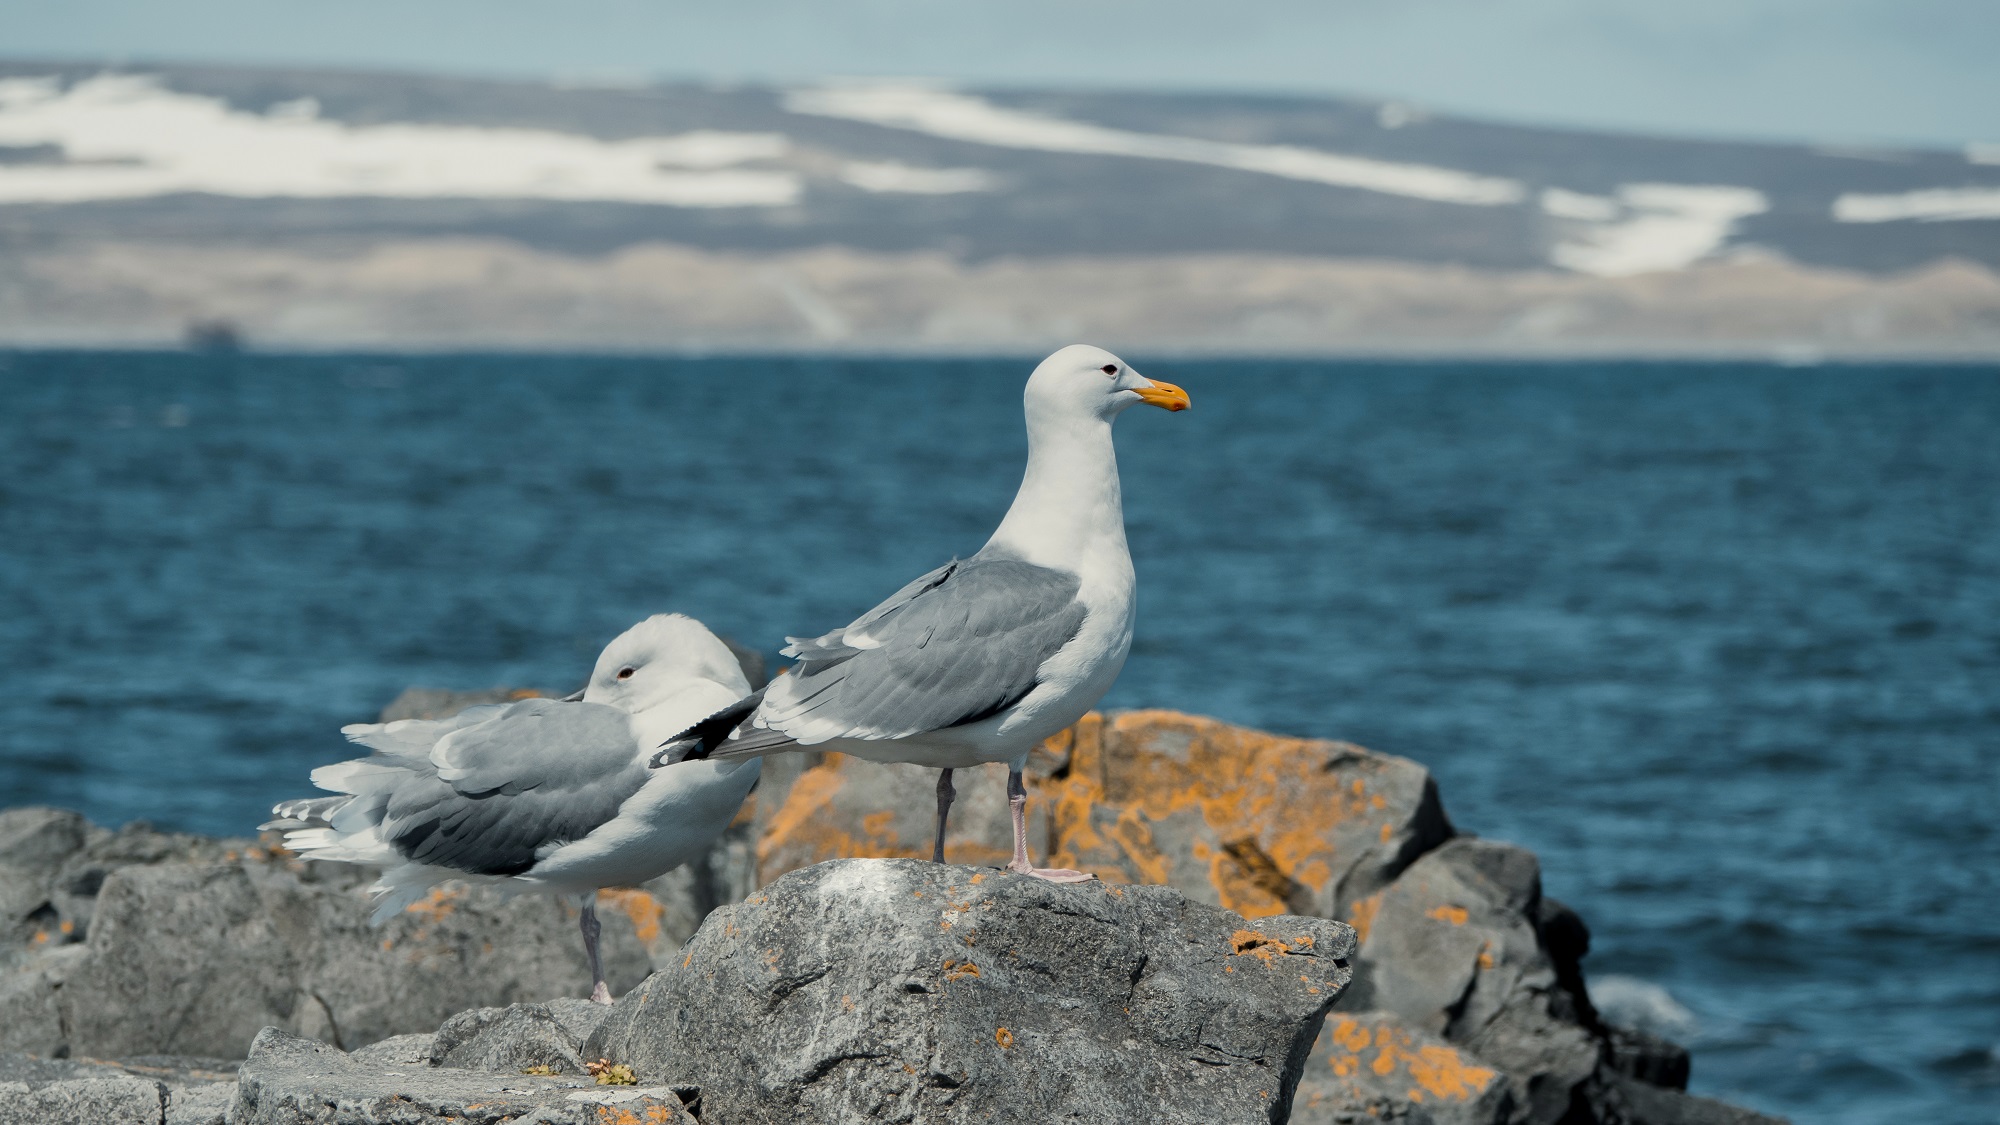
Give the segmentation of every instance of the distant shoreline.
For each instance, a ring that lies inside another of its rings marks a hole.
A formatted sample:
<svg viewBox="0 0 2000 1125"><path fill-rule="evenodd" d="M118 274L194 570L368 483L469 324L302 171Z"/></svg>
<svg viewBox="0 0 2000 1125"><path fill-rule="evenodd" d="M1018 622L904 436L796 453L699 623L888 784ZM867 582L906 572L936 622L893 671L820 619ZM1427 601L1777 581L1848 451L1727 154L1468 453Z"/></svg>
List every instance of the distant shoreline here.
<svg viewBox="0 0 2000 1125"><path fill-rule="evenodd" d="M508 239L429 238L281 247L128 241L27 249L0 260L0 347L151 349L197 344L285 352L461 352L704 355L1032 356L1077 340L1161 356L1559 361L1626 358L1769 362L1806 366L1831 360L1988 362L2000 358L2000 276L1979 263L1952 260L1890 276L1811 267L1749 254L1666 273L1608 278L1545 271L1488 271L1420 263L1258 255L1019 257L970 262L933 252L889 254L834 248L777 254L717 252L655 241L597 257L540 251Z"/></svg>
<svg viewBox="0 0 2000 1125"><path fill-rule="evenodd" d="M1149 345L1142 341L1108 341L1108 347L1158 360L1256 364L1275 362L1407 365L1468 364L1498 367L1620 363L1697 366L1727 364L1793 369L1903 365L1978 368L2000 364L2000 346L1988 351L1932 351L1784 354L1781 349L1696 351L1605 348L1559 352L1376 350L1305 352L1194 349ZM468 346L413 347L247 347L227 355L245 359L346 358L369 361L450 358L593 358L677 362L776 359L903 362L928 359L950 362L1017 361L1036 355L1036 348L950 350L874 348L631 348L543 347L525 345L500 348ZM164 343L20 344L0 340L0 376L7 356L40 354L215 357L214 353Z"/></svg>

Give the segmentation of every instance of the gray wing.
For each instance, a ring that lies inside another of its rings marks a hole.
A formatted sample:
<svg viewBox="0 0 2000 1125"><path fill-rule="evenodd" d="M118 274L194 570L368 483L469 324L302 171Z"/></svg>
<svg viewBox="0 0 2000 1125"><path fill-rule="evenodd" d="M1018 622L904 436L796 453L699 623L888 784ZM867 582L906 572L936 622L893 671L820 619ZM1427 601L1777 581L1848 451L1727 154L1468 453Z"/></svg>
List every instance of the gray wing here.
<svg viewBox="0 0 2000 1125"><path fill-rule="evenodd" d="M643 786L649 773L625 711L604 705L531 698L508 706L483 721L451 730L438 740L423 764L411 762L406 776L395 782L382 809L381 836L409 861L487 875L516 875L531 869L548 847L580 839L613 818L624 801Z"/></svg>
<svg viewBox="0 0 2000 1125"><path fill-rule="evenodd" d="M1076 575L1010 558L981 556L943 566L911 584L843 630L812 639L792 638L787 653L801 659L789 674L774 681L754 722L757 728L713 752L715 757L730 758L768 747L773 737L810 745L833 738L893 739L980 721L1012 707L1036 687L1043 664L1078 634L1085 616Z"/></svg>

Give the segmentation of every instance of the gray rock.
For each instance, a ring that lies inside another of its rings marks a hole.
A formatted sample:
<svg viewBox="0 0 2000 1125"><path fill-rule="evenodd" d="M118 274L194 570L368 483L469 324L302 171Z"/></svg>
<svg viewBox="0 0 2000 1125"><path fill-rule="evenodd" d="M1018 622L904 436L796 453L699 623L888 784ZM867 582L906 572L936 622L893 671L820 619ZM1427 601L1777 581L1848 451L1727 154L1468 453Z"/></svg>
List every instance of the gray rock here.
<svg viewBox="0 0 2000 1125"><path fill-rule="evenodd" d="M1291 1125L1351 1125L1358 1122L1398 1122L1413 1125L1505 1125L1514 1106L1511 1087L1503 1074L1465 1051L1408 1024L1390 1012L1339 1012L1328 1016L1295 1094Z"/></svg>
<svg viewBox="0 0 2000 1125"><path fill-rule="evenodd" d="M299 966L291 946L270 917L253 883L240 865L170 865L121 869L107 882L97 912L96 931L85 956L59 994L74 1054L113 1058L171 1050L225 1057L238 1054L263 1025L290 1021L297 1006Z"/></svg>
<svg viewBox="0 0 2000 1125"><path fill-rule="evenodd" d="M30 1087L37 1087L53 1082L87 1078L116 1077L125 1073L114 1065L96 1060L88 1061L44 1058L21 1053L6 1052L0 1054L0 1082Z"/></svg>
<svg viewBox="0 0 2000 1125"><path fill-rule="evenodd" d="M1614 1071L1652 1086L1685 1091L1690 1076L1691 1064L1690 1053L1685 1047L1654 1035L1608 1026L1605 1038L1605 1063Z"/></svg>
<svg viewBox="0 0 2000 1125"><path fill-rule="evenodd" d="M54 808L31 806L0 810L0 863L27 871L53 874L70 855L82 849L93 833L93 828L81 814Z"/></svg>
<svg viewBox="0 0 2000 1125"><path fill-rule="evenodd" d="M49 874L0 860L0 942L9 948L22 945L46 945L58 938L59 931L49 892Z"/></svg>
<svg viewBox="0 0 2000 1125"><path fill-rule="evenodd" d="M505 1004L538 998L554 987L586 992L589 980L573 918L554 901L531 895L508 900L485 890L442 891L379 929L370 926L358 881L318 884L283 861L241 861L225 864L130 866L115 871L104 886L92 937L55 996L71 1053L116 1057L170 1050L226 1057L240 1055L260 1026L277 1025L356 1047L398 1034L429 1031L469 1002ZM632 928L614 911L605 917L606 969L619 989L637 984L650 966ZM1 977L0 997L22 996L0 1016L43 1010L48 990L36 992L19 972Z"/></svg>
<svg viewBox="0 0 2000 1125"><path fill-rule="evenodd" d="M1010 874L907 860L845 860L790 873L744 902L715 911L673 965L620 1001L582 1052L632 1066L641 1080L700 1086L703 1122L1063 1120L1177 1122L1282 1121L1323 1014L1349 980L1353 932L1341 922L1283 915L1250 922L1162 887L1054 884Z"/></svg>
<svg viewBox="0 0 2000 1125"><path fill-rule="evenodd" d="M52 878L50 895L62 941L81 941L87 938L98 896L110 874L128 867L178 863L221 863L265 856L254 840L213 838L188 834L159 832L143 821L135 821L113 832L92 828L84 846L65 859Z"/></svg>
<svg viewBox="0 0 2000 1125"><path fill-rule="evenodd" d="M562 997L547 1002L545 1006L554 1017L568 1040L581 1050L583 1046L609 1016L610 1008L585 1000L573 997Z"/></svg>
<svg viewBox="0 0 2000 1125"><path fill-rule="evenodd" d="M584 1041L602 1023L609 1009L582 999L566 999L544 1004L518 1004L503 1008L480 1008L461 1013L445 1021L434 1038L429 1056L431 1065L517 1074L531 1067L545 1067L557 1074L579 1076L586 1074L585 1060L580 1053Z"/></svg>
<svg viewBox="0 0 2000 1125"><path fill-rule="evenodd" d="M228 1125L227 1114L237 1098L237 1082L231 1081L188 1086L169 1091L164 1118L164 1125Z"/></svg>
<svg viewBox="0 0 2000 1125"><path fill-rule="evenodd" d="M66 1053L68 1040L59 1003L60 990L70 974L88 953L81 945L61 945L19 955L8 968L0 969L0 1050L50 1056Z"/></svg>
<svg viewBox="0 0 2000 1125"><path fill-rule="evenodd" d="M52 901L52 887L65 861L85 847L93 833L105 835L75 813L46 807L25 807L0 811L0 948L22 945L45 946L79 939L73 922L66 930Z"/></svg>
<svg viewBox="0 0 2000 1125"><path fill-rule="evenodd" d="M1517 1105L1513 1120L1524 1125L1547 1125L1568 1120L1604 1120L1598 1102L1600 1045L1586 1029L1550 1017L1530 1000L1504 1008L1496 1017L1462 1042L1477 1056L1492 1062L1506 1073L1513 1088Z"/></svg>
<svg viewBox="0 0 2000 1125"><path fill-rule="evenodd" d="M676 1091L668 1087L600 1086L590 1079L495 1074L453 1069L372 1064L355 1059L328 1045L268 1028L257 1036L241 1071L231 1125L413 1125L500 1125L597 1125L617 1121L686 1125L693 1122Z"/></svg>
<svg viewBox="0 0 2000 1125"><path fill-rule="evenodd" d="M52 1059L12 1052L0 1052L0 1082L24 1083L32 1087L54 1082L92 1078L135 1077L157 1082L169 1088L206 1085L234 1080L236 1063L220 1060L171 1056L149 1056L120 1060L100 1060Z"/></svg>
<svg viewBox="0 0 2000 1125"><path fill-rule="evenodd" d="M160 1125L164 1115L165 1091L161 1084L126 1075L54 1081L43 1085L0 1081L0 1125Z"/></svg>
<svg viewBox="0 0 2000 1125"><path fill-rule="evenodd" d="M349 1052L349 1056L357 1062L372 1065L430 1066L436 1036L428 1033L412 1033L392 1037L372 1043Z"/></svg>
<svg viewBox="0 0 2000 1125"><path fill-rule="evenodd" d="M1770 1116L1740 1107L1618 1076L1604 1092L1599 1119L1629 1125L1786 1125L1786 1119Z"/></svg>
<svg viewBox="0 0 2000 1125"><path fill-rule="evenodd" d="M1577 1109L1600 1062L1600 1045L1590 1029L1568 1018L1581 1006L1565 987L1542 938L1539 866L1533 854L1516 846L1459 836L1426 853L1383 890L1357 906L1366 928L1356 965L1357 985L1342 1002L1343 1010L1380 1009L1391 1012L1413 1027L1463 1046L1507 1075L1513 1090L1515 1121L1554 1124Z"/></svg>
<svg viewBox="0 0 2000 1125"><path fill-rule="evenodd" d="M92 1061L54 1060L13 1053L0 1053L0 1125L123 1125L127 1123L160 1125L171 1088L163 1076L184 1077L190 1072L179 1067L127 1067Z"/></svg>
<svg viewBox="0 0 2000 1125"><path fill-rule="evenodd" d="M296 982L301 1003L289 1028L349 1049L398 1034L430 1030L469 1005L497 1006L541 1000L553 992L587 995L590 980L573 911L538 894L506 898L491 890L471 888L442 889L377 929L367 922L367 906L359 891L331 892L288 878L273 878L264 890L272 916L289 931L303 968ZM615 991L634 987L651 968L628 911L602 910L605 971Z"/></svg>

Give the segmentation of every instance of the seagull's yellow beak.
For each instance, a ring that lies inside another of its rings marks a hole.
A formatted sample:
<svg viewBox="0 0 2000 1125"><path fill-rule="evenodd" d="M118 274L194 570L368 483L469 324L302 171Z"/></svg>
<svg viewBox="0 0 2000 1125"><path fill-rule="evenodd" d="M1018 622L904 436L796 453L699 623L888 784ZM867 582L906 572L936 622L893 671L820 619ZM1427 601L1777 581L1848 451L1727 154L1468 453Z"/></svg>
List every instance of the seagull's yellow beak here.
<svg viewBox="0 0 2000 1125"><path fill-rule="evenodd" d="M1188 409L1191 405L1190 397L1182 388L1170 383L1149 379L1149 386L1134 391L1144 403L1175 412Z"/></svg>

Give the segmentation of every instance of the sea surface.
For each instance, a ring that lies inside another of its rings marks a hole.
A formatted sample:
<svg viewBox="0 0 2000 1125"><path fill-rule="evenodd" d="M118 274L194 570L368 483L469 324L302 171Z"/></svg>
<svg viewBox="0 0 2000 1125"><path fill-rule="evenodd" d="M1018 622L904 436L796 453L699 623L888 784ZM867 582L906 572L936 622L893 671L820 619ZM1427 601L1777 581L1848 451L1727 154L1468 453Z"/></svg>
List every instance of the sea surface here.
<svg viewBox="0 0 2000 1125"><path fill-rule="evenodd" d="M1132 355L1139 367L1190 389L1192 412L1131 411L1117 424L1130 534L1143 594L1134 653L1107 706L1182 708L1276 731L1350 739L1430 766L1458 827L1536 849L1549 892L1579 908L1596 935L1586 967L1607 1009L1691 1039L1695 1089L1810 1122L2000 1122L2000 369L1971 367L1165 361ZM0 353L0 805L45 803L206 833L249 833L273 800L308 793L307 770L347 753L338 726L371 717L405 685L576 687L601 644L646 613L680 609L763 649L844 623L916 573L979 548L1019 483L1023 360L696 359Z"/></svg>

